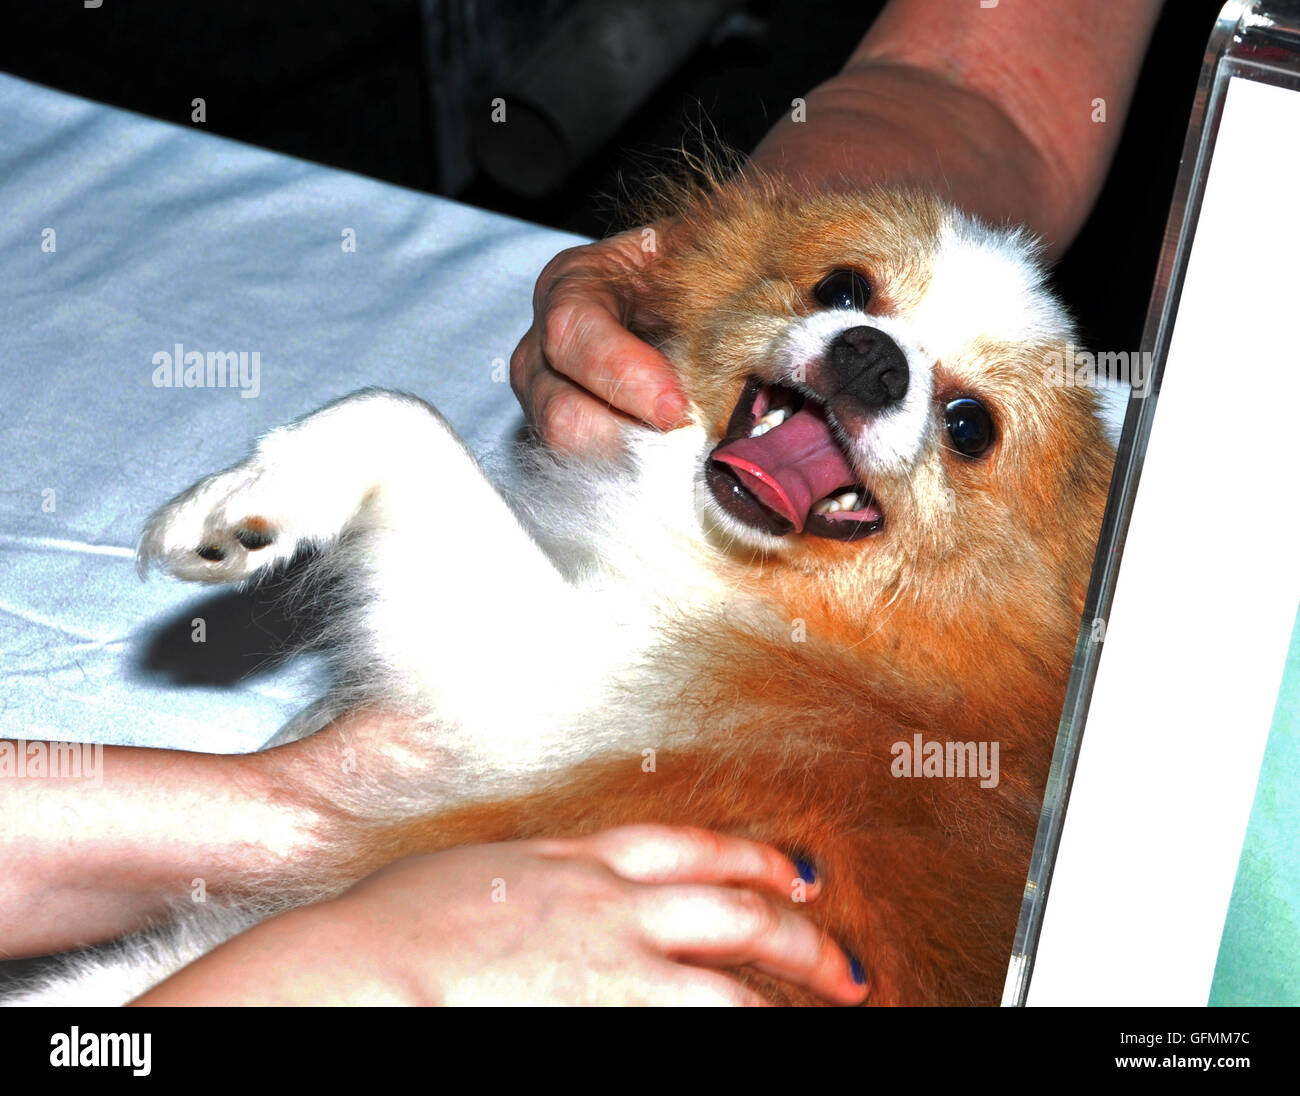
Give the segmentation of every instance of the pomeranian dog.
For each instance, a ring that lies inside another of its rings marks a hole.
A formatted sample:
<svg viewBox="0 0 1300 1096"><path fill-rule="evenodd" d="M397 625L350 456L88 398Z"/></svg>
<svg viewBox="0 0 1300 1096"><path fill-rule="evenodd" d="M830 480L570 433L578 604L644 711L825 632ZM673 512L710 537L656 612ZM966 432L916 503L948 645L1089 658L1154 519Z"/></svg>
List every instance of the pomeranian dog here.
<svg viewBox="0 0 1300 1096"><path fill-rule="evenodd" d="M433 407L407 395L364 390L265 437L245 462L202 481L156 512L140 541L139 562L194 582L253 580L308 547L318 551L302 582L326 581L338 606L329 627L339 665L332 711L359 702L407 712L409 756L429 758L424 775L338 779L337 795L358 823L336 877L311 880L315 895L337 893L360 875L402 855L515 837L574 835L632 822L699 825L767 842L813 863L826 891L808 913L863 964L874 1004L997 1004L1002 991L1114 457L1093 390L1048 384L1044 365L1072 338L1068 318L1046 289L1033 241L1022 230L987 226L923 193L889 190L807 196L774 181L749 177L695 193L681 202L634 289L647 314L639 330L675 363L694 423L667 434L628 427L626 459L598 465L532 452L520 487L499 493ZM70 972L32 998L58 1001L114 964L113 991L123 1002L262 915L237 909L190 914L193 923ZM754 974L749 980L775 1003L811 1002L804 992Z"/></svg>

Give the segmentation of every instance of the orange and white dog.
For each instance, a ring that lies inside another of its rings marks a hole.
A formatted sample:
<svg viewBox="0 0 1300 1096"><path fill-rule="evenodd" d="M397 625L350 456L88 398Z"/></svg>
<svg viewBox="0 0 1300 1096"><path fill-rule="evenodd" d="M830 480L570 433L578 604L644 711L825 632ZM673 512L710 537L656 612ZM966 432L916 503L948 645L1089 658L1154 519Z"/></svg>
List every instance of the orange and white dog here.
<svg viewBox="0 0 1300 1096"><path fill-rule="evenodd" d="M921 193L888 190L808 197L765 180L728 183L687 200L636 290L654 315L644 331L677 366L694 424L667 434L629 428L626 460L599 466L533 453L524 490L500 494L433 407L407 395L364 390L263 438L247 460L192 487L154 515L141 539L140 562L188 580L221 584L254 579L310 545L346 597L330 629L340 656L338 704L376 703L412 714L403 747L430 762L385 779L339 780L338 797L366 826L350 862L372 868L387 858L469 842L584 832L630 822L689 823L760 839L813 861L826 890L809 914L863 962L874 1004L997 1003L1004 979L1114 456L1093 391L1049 385L1044 364L1071 339L1070 322L1045 287L1032 242L1021 230L990 228ZM125 1000L257 917L234 910L106 959L119 969L72 972ZM805 1001L801 991L753 977L774 1002ZM43 1001L71 991L67 981L41 990ZM323 894L351 879L318 879Z"/></svg>

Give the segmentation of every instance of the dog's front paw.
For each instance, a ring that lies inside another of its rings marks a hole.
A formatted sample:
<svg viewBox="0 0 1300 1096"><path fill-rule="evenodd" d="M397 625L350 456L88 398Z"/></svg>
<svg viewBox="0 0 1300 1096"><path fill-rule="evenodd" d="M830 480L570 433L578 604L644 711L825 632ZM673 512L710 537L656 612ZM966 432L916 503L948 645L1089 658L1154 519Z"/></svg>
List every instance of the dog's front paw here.
<svg viewBox="0 0 1300 1096"><path fill-rule="evenodd" d="M293 555L297 538L289 535L283 522L274 517L276 506L264 470L252 461L202 480L155 512L144 529L137 552L137 564L142 574L155 567L187 581L223 583L239 582Z"/></svg>

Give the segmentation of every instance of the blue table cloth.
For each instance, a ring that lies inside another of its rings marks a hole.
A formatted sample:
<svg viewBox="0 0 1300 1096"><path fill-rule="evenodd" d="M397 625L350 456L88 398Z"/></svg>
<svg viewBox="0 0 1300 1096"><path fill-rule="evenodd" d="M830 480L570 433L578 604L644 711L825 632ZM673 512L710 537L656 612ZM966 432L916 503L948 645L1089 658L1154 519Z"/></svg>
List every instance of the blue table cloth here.
<svg viewBox="0 0 1300 1096"><path fill-rule="evenodd" d="M258 434L367 384L405 389L434 400L476 452L504 451L521 423L504 365L529 320L531 288L542 265L575 237L132 114L0 75L0 375L0 735L236 752L258 748L324 688L323 668L316 659L270 660L283 629L273 598L137 578L132 555L138 531L152 509L201 475L239 460ZM220 386L178 387L171 363L195 352L245 364ZM193 642L201 618L205 643Z"/></svg>

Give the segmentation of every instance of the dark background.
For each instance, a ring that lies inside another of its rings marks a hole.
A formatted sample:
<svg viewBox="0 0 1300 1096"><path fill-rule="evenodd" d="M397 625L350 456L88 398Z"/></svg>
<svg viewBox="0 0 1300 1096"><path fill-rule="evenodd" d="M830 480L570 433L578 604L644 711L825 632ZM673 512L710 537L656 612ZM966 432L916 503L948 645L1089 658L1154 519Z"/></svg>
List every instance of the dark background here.
<svg viewBox="0 0 1300 1096"><path fill-rule="evenodd" d="M651 158L678 144L684 128L705 119L725 142L750 149L788 104L834 71L850 53L881 5L840 0L749 0L675 68L648 101L551 196L525 199L475 174L464 151L468 114L484 111L502 72L516 71L542 33L573 0L108 0L92 11L79 0L6 0L0 32L0 69L63 90L190 126L191 99L205 98L210 132L592 236L608 232L616 218L607 195L617 190L620 171L633 180ZM1080 320L1085 342L1099 349L1137 349L1199 67L1220 0L1170 0L1157 30L1109 183L1080 239L1054 273L1057 286Z"/></svg>

